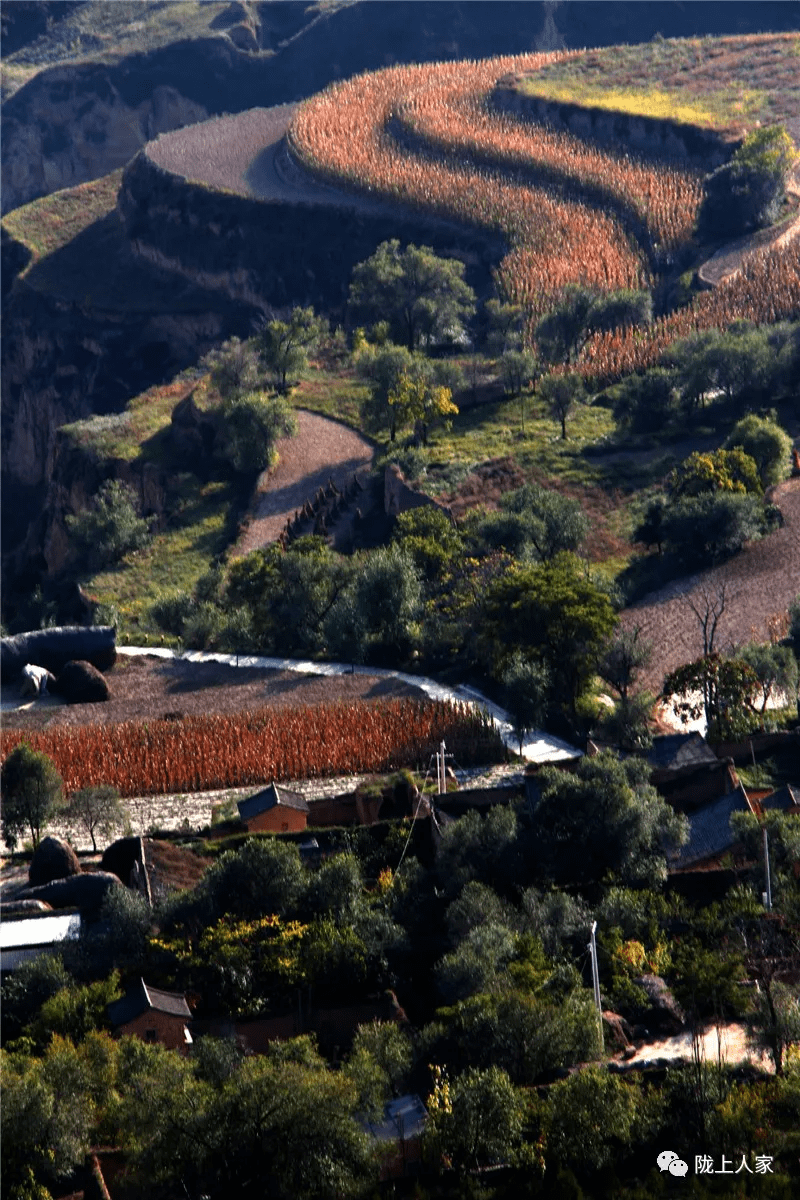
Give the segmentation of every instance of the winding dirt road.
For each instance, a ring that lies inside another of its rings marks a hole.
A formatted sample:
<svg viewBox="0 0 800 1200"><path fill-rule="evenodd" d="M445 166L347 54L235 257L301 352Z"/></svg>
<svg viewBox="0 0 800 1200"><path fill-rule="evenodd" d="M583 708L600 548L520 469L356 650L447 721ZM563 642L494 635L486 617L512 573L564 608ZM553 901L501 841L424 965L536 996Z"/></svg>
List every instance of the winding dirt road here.
<svg viewBox="0 0 800 1200"><path fill-rule="evenodd" d="M337 421L303 410L296 410L299 431L295 437L278 440L276 446L279 457L277 467L261 475L251 509L252 515L234 550L234 555L242 555L274 541L297 510L331 479L341 491L355 473L369 467L374 456L374 447L368 439Z"/></svg>

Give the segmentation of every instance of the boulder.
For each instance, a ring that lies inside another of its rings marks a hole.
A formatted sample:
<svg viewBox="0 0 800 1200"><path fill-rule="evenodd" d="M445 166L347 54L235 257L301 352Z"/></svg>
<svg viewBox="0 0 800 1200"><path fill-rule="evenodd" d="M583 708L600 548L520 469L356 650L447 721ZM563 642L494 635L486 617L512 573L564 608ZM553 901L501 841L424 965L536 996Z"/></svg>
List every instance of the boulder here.
<svg viewBox="0 0 800 1200"><path fill-rule="evenodd" d="M102 870L116 875L124 884L129 884L134 867L142 861L143 849L141 837L131 836L118 839L107 847L102 856L101 865Z"/></svg>
<svg viewBox="0 0 800 1200"><path fill-rule="evenodd" d="M34 888L60 879L64 879L80 874L80 864L76 853L70 845L52 836L48 836L42 839L32 858L29 870L29 884Z"/></svg>
<svg viewBox="0 0 800 1200"><path fill-rule="evenodd" d="M651 1034L657 1034L663 1036L672 1036L681 1032L685 1026L685 1014L662 977L652 974L645 974L635 979L634 983L641 987L647 995L650 1007L639 1015L641 1020Z"/></svg>
<svg viewBox="0 0 800 1200"><path fill-rule="evenodd" d="M43 629L4 638L0 643L0 672L4 683L19 678L25 664L35 663L58 675L71 660L87 661L100 670L108 669L116 662L115 629L111 626L82 627L78 626L69 626Z"/></svg>
<svg viewBox="0 0 800 1200"><path fill-rule="evenodd" d="M55 908L77 908L83 910L98 910L110 888L123 886L115 874L100 872L86 872L68 879L61 879L45 885L25 889L16 899L21 900L41 900Z"/></svg>
<svg viewBox="0 0 800 1200"><path fill-rule="evenodd" d="M69 704L95 703L109 701L109 689L108 684L102 673L88 662L80 660L68 662L53 687Z"/></svg>

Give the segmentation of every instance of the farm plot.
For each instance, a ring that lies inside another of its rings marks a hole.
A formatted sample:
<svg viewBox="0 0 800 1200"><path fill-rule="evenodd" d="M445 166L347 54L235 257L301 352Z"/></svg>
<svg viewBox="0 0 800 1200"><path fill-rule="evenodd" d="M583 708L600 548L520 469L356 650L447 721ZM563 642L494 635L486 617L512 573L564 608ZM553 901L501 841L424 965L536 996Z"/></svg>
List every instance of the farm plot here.
<svg viewBox="0 0 800 1200"><path fill-rule="evenodd" d="M654 645L654 665L642 674L642 686L656 693L660 691L665 674L685 663L696 659L703 654L702 631L691 605L703 613L706 596L716 600L725 585L725 610L719 625L718 648L724 651L751 640L765 641L768 637L770 624L785 617L790 604L800 589L800 478L779 485L773 497L784 518L783 527L765 538L748 546L736 557L714 569L671 584L622 613L623 624L629 627L640 626L643 636Z"/></svg>
<svg viewBox="0 0 800 1200"><path fill-rule="evenodd" d="M431 751L442 739L463 764L494 762L503 757L503 746L488 717L465 705L400 699L377 704L336 704L314 707L262 708L249 712L74 727L55 727L31 734L13 729L3 731L2 757L23 740L51 757L61 775L67 792L103 783L116 787L123 796L155 795L247 786L271 781L365 772L384 772L428 762Z"/></svg>

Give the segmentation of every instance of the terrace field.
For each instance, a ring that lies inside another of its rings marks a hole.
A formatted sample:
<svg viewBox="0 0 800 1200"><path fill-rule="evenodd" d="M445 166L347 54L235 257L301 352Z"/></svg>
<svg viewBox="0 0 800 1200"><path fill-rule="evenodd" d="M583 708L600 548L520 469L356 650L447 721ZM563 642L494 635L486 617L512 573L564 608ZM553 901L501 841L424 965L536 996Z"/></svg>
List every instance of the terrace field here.
<svg viewBox="0 0 800 1200"><path fill-rule="evenodd" d="M715 38L655 39L644 45L607 47L578 54L517 77L517 87L525 95L704 127L737 136L759 125L791 122L800 117L800 35L788 33Z"/></svg>

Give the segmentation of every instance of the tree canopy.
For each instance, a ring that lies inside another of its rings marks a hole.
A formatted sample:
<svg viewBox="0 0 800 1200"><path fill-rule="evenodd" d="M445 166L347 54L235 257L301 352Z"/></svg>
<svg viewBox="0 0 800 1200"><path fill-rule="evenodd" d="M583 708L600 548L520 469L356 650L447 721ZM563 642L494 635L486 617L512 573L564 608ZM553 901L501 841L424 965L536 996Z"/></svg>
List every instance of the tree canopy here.
<svg viewBox="0 0 800 1200"><path fill-rule="evenodd" d="M456 341L463 336L465 322L475 311L475 295L464 279L464 264L456 259L439 257L431 247L410 244L402 249L398 239L392 239L381 244L372 256L354 268L350 290L350 303L356 309L376 318L388 320L393 338L411 351L420 345L443 340Z"/></svg>
<svg viewBox="0 0 800 1200"><path fill-rule="evenodd" d="M34 750L23 741L9 753L0 769L0 791L2 795L2 823L4 840L9 849L14 849L20 837L29 831L34 848L38 846L41 834L63 796L63 781L52 760L42 752Z"/></svg>

